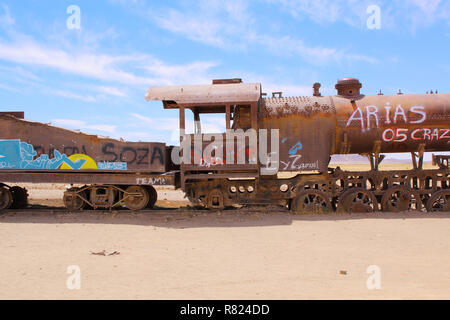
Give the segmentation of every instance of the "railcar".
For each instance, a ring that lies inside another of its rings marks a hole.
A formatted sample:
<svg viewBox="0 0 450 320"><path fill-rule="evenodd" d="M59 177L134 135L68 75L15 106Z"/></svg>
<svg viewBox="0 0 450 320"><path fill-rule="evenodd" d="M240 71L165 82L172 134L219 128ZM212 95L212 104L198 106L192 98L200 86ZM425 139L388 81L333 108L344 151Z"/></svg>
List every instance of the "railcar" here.
<svg viewBox="0 0 450 320"><path fill-rule="evenodd" d="M0 210L9 208L20 209L27 206L28 193L25 189L13 184L30 183L61 183L69 185L81 185L81 187L71 187L64 194L63 202L66 208L73 211L89 208L100 208L107 209L124 206L132 210L140 210L153 207L157 200L157 193L153 185L175 185L176 174L170 174L171 168L167 160L171 149L163 143L131 142L121 141L73 131L42 123L24 120L24 113L4 112L0 114Z"/></svg>

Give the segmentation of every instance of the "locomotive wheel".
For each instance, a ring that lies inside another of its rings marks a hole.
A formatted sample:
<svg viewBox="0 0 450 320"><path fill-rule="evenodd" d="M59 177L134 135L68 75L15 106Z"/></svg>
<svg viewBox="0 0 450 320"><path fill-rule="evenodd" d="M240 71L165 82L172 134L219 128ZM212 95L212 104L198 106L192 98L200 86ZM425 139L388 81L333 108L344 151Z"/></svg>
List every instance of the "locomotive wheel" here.
<svg viewBox="0 0 450 320"><path fill-rule="evenodd" d="M427 211L430 212L450 212L450 190L442 190L433 194L430 198L427 203Z"/></svg>
<svg viewBox="0 0 450 320"><path fill-rule="evenodd" d="M157 201L158 196L157 192L155 188L151 186L147 186L146 188L149 196L149 200L146 208L153 209Z"/></svg>
<svg viewBox="0 0 450 320"><path fill-rule="evenodd" d="M332 212L332 205L330 201L328 196L323 192L318 190L306 190L299 193L292 201L291 205L291 209L294 214L303 214L307 213L324 214Z"/></svg>
<svg viewBox="0 0 450 320"><path fill-rule="evenodd" d="M79 188L70 188L64 193L63 200L65 207L70 211L79 211L84 209L86 203L85 203L81 197L84 194L79 194Z"/></svg>
<svg viewBox="0 0 450 320"><path fill-rule="evenodd" d="M133 211L138 211L143 209L146 208L149 202L149 193L148 193L146 188L139 186L131 186L126 189L124 197L124 203L127 208Z"/></svg>
<svg viewBox="0 0 450 320"><path fill-rule="evenodd" d="M11 207L13 209L22 209L28 206L28 194L26 189L17 186L13 186L15 187L10 188L10 190L13 200Z"/></svg>
<svg viewBox="0 0 450 320"><path fill-rule="evenodd" d="M353 189L349 189L342 194L339 199L338 213L370 213L378 211L378 202L375 196L371 191L361 188L355 188Z"/></svg>
<svg viewBox="0 0 450 320"><path fill-rule="evenodd" d="M383 212L390 212L415 211L421 210L422 206L422 202L419 195L413 190L407 187L403 186L396 186L387 190L383 196L381 202Z"/></svg>
<svg viewBox="0 0 450 320"><path fill-rule="evenodd" d="M207 208L210 209L223 210L225 207L224 203L224 199L222 191L219 189L214 189L208 194L207 199Z"/></svg>
<svg viewBox="0 0 450 320"><path fill-rule="evenodd" d="M13 198L11 193L9 189L5 187L0 187L0 210L9 209L13 202Z"/></svg>

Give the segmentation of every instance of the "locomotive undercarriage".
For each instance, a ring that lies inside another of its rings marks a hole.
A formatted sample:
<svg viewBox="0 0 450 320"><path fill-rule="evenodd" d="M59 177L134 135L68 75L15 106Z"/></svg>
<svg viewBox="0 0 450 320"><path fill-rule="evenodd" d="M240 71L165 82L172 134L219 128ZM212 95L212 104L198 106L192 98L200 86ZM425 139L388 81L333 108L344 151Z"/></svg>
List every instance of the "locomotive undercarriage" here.
<svg viewBox="0 0 450 320"><path fill-rule="evenodd" d="M275 176L262 176L251 178L216 178L225 176L219 172L210 172L211 179L203 180L186 180L184 188L188 199L195 205L203 206L209 209L220 210L233 207L278 205L290 209L294 214L313 213L366 213L382 211L392 212L413 211L450 211L450 156L433 156L433 163L439 169L423 169L423 156L413 163L414 169L409 170L383 171L378 169L379 161L371 161L372 169L368 171L344 171L339 168L329 169L327 173L298 174L291 178L279 178ZM135 211L153 208L157 200L157 193L154 187L133 185L88 185L81 187L73 187L64 192L63 203L70 212L89 209L102 209L125 208ZM24 188L0 184L0 209L22 209L27 206L28 192ZM381 158L371 157L372 160Z"/></svg>
<svg viewBox="0 0 450 320"><path fill-rule="evenodd" d="M125 208L135 211L146 209L152 209L157 201L157 191L151 186L138 186L134 185L130 186L108 185L94 185L90 186L84 186L80 188L69 188L64 194L63 201L66 208L71 211L76 211L86 209L102 209Z"/></svg>
<svg viewBox="0 0 450 320"><path fill-rule="evenodd" d="M28 193L26 189L18 186L14 186L12 187L6 184L0 183L0 210L9 208L14 209L22 209L26 207L28 203Z"/></svg>
<svg viewBox="0 0 450 320"><path fill-rule="evenodd" d="M300 174L288 179L279 179L275 176L271 177L244 179L214 179L186 182L185 188L188 199L195 205L200 205L209 209L218 210L239 206L253 205L278 205L290 209L294 214L313 213L366 213L382 211L392 212L413 211L450 211L450 169L441 164L439 169L428 170L418 169L395 171L343 171L339 167L322 174ZM154 208L157 198L157 191L151 186L92 185L70 188L64 193L63 202L68 211L76 211L90 209L102 209L125 208L135 211ZM1 183L0 188L0 209L24 209L27 205L28 194L26 189L16 186L11 187Z"/></svg>
<svg viewBox="0 0 450 320"><path fill-rule="evenodd" d="M335 211L339 213L366 213L382 211L392 212L413 211L450 211L450 170L447 165L449 157L440 156L443 160L438 165L440 169L426 170L421 168L423 161L419 160L419 164L415 169L396 171L378 171L378 164L369 171L343 171L339 167L322 174L300 174L290 179L280 179L275 176L271 177L248 179L215 179L186 182L186 193L191 202L212 209L220 210L229 207L247 205L259 205L276 204L291 209L295 214L310 213L326 213Z"/></svg>
<svg viewBox="0 0 450 320"><path fill-rule="evenodd" d="M72 211L78 211L88 209L102 209L125 208L133 211L137 211L145 209L152 209L157 201L157 192L153 186L138 186L134 185L130 186L114 185L89 185L91 186L73 187L64 192L63 203L67 210ZM28 193L26 189L17 186L11 187L4 184L0 184L0 210L9 209L25 209L28 205Z"/></svg>

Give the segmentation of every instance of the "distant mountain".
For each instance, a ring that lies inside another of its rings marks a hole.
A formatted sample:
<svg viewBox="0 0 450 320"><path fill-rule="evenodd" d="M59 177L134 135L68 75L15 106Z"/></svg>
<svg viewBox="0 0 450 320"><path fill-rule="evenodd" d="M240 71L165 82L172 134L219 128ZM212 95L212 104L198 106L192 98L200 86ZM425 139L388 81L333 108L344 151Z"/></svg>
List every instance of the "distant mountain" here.
<svg viewBox="0 0 450 320"><path fill-rule="evenodd" d="M336 164L369 164L369 161L367 157L359 156L361 155L352 154L350 155L333 155L330 163L331 165ZM403 159L392 157L392 155L390 155L390 156L384 159L382 163L401 164L407 164L411 163L411 159Z"/></svg>

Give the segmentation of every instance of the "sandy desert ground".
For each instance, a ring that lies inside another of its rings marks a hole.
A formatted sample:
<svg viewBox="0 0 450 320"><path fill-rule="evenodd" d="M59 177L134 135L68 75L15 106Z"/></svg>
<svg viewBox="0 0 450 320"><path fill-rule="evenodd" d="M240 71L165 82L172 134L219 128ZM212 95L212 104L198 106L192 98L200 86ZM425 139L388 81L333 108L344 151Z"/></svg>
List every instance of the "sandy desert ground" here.
<svg viewBox="0 0 450 320"><path fill-rule="evenodd" d="M0 214L0 299L450 299L450 213L435 214L415 213L360 215L316 215L294 216L285 211L272 208L263 213L251 209L215 212L176 209L187 205L182 193L168 189L160 189L158 206L167 208L133 214L127 211L67 213L60 207L64 186L39 185L30 189L33 210L15 212L11 211ZM366 272L371 265L379 268L381 289L368 289L366 280L373 275ZM75 275L69 266L76 266L80 272L80 289L69 290L66 282ZM104 250L108 255L93 255Z"/></svg>

